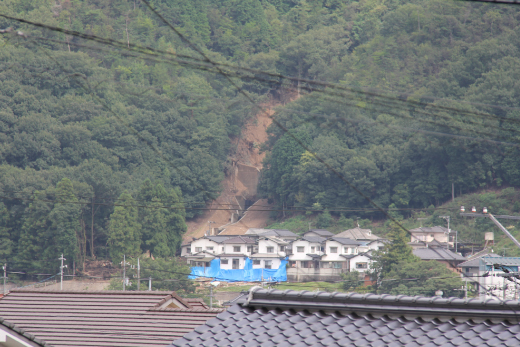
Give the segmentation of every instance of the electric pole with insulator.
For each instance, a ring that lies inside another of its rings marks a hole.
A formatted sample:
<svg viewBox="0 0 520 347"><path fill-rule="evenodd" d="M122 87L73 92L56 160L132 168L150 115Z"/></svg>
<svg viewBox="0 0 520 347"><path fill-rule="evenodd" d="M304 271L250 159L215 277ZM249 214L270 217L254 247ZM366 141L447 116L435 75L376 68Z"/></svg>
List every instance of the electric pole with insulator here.
<svg viewBox="0 0 520 347"><path fill-rule="evenodd" d="M66 260L63 255L62 253L61 256L58 260L61 260L60 271L60 278L61 276L60 283L60 290L63 290L63 269L67 267L68 266L63 264L64 260Z"/></svg>

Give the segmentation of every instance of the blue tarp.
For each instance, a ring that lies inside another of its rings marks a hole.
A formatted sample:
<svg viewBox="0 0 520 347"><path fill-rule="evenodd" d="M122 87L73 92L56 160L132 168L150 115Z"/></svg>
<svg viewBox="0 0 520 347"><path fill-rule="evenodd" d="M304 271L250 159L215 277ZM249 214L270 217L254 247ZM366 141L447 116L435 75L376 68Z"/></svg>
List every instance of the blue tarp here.
<svg viewBox="0 0 520 347"><path fill-rule="evenodd" d="M247 258L246 257L244 269L225 270L220 268L220 259L215 259L210 262L210 266L205 268L203 267L191 267L191 274L189 278L194 279L198 277L206 277L213 278L218 281L234 282L239 281L251 282L256 281L269 281L282 282L287 281L287 272L286 270L287 258L282 260L278 269L253 269L252 263L251 259Z"/></svg>

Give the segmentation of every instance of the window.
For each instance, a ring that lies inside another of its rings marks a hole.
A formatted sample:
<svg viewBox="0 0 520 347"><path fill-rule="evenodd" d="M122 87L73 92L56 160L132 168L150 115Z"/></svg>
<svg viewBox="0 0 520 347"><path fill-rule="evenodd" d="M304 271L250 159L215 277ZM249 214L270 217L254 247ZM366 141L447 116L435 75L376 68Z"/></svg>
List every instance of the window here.
<svg viewBox="0 0 520 347"><path fill-rule="evenodd" d="M301 261L301 267L304 268L313 268L314 266L313 261Z"/></svg>
<svg viewBox="0 0 520 347"><path fill-rule="evenodd" d="M202 247L196 247L195 250L197 252L202 252Z"/></svg>
<svg viewBox="0 0 520 347"><path fill-rule="evenodd" d="M261 261L259 260L253 260L253 265L261 265Z"/></svg>
<svg viewBox="0 0 520 347"><path fill-rule="evenodd" d="M240 252L241 250L241 246L233 246L233 251L236 252Z"/></svg>
<svg viewBox="0 0 520 347"><path fill-rule="evenodd" d="M365 262L361 263L356 263L356 269L367 269L367 263Z"/></svg>
<svg viewBox="0 0 520 347"><path fill-rule="evenodd" d="M239 259L233 259L232 262L232 269L239 269Z"/></svg>
<svg viewBox="0 0 520 347"><path fill-rule="evenodd" d="M296 261L289 261L289 266L292 268L296 268Z"/></svg>
<svg viewBox="0 0 520 347"><path fill-rule="evenodd" d="M270 260L265 260L264 263L265 265L263 266L267 269L271 269L272 263L272 261Z"/></svg>
<svg viewBox="0 0 520 347"><path fill-rule="evenodd" d="M357 254L358 252L358 248L354 248L354 253Z"/></svg>
<svg viewBox="0 0 520 347"><path fill-rule="evenodd" d="M225 247L223 245L222 250L223 253L225 251Z"/></svg>
<svg viewBox="0 0 520 347"><path fill-rule="evenodd" d="M311 245L311 249L310 253L315 253L315 251L316 247L312 246Z"/></svg>
<svg viewBox="0 0 520 347"><path fill-rule="evenodd" d="M274 247L267 247L267 253L274 253Z"/></svg>
<svg viewBox="0 0 520 347"><path fill-rule="evenodd" d="M279 247L280 251L280 252L284 252L285 250L285 246L281 246Z"/></svg>
<svg viewBox="0 0 520 347"><path fill-rule="evenodd" d="M340 262L333 262L332 265L333 263L333 268L337 269L341 269L342 267L342 263Z"/></svg>
<svg viewBox="0 0 520 347"><path fill-rule="evenodd" d="M228 260L226 259L222 259L221 261L221 265L227 265L228 264Z"/></svg>
<svg viewBox="0 0 520 347"><path fill-rule="evenodd" d="M301 246L298 246L297 248L297 252L300 253L304 253L304 251L305 247Z"/></svg>
<svg viewBox="0 0 520 347"><path fill-rule="evenodd" d="M213 251L214 247L206 247L206 250L211 251Z"/></svg>
<svg viewBox="0 0 520 347"><path fill-rule="evenodd" d="M253 253L253 246L247 246L247 252L251 253L252 251Z"/></svg>
<svg viewBox="0 0 520 347"><path fill-rule="evenodd" d="M187 253L191 253L191 248L187 248L186 251Z"/></svg>
<svg viewBox="0 0 520 347"><path fill-rule="evenodd" d="M331 263L329 262L321 262L321 268L331 268Z"/></svg>
<svg viewBox="0 0 520 347"><path fill-rule="evenodd" d="M330 247L330 253L338 253L338 247Z"/></svg>
<svg viewBox="0 0 520 347"><path fill-rule="evenodd" d="M346 254L350 253L350 248L348 247L344 247L344 253Z"/></svg>

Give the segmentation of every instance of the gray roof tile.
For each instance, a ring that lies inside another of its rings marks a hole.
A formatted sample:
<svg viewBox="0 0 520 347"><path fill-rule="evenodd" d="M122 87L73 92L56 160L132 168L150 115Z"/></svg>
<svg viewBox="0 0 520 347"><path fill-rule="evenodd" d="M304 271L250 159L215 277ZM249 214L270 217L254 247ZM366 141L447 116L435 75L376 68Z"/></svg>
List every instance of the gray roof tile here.
<svg viewBox="0 0 520 347"><path fill-rule="evenodd" d="M208 332L201 334L199 340L180 339L174 342L174 346L247 346L251 345L302 346L410 346L520 346L520 325L510 324L508 320L513 322L520 307L519 301L509 301L502 303L494 301L430 298L368 294L318 293L254 289L250 300L246 301L247 296L243 297L226 315L222 313L218 318L225 317L224 321L219 321L221 330L210 341L205 336ZM432 312L442 320L429 318ZM221 334L226 335L225 340L217 341ZM255 320L248 319L255 315ZM495 321L486 320L494 317Z"/></svg>

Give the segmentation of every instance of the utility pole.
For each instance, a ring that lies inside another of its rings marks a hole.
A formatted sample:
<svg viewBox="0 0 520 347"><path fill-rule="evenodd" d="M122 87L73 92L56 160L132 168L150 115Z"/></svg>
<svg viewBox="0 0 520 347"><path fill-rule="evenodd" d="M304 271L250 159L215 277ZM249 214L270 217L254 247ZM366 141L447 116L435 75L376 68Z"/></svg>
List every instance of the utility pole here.
<svg viewBox="0 0 520 347"><path fill-rule="evenodd" d="M126 287L126 258L124 254L123 265L123 291L125 291Z"/></svg>
<svg viewBox="0 0 520 347"><path fill-rule="evenodd" d="M149 289L147 290L152 291L152 279L153 278L149 277Z"/></svg>
<svg viewBox="0 0 520 347"><path fill-rule="evenodd" d="M447 246L448 251L449 249L449 244L450 228L450 216L439 216L439 217L444 219L447 220L448 227L448 231ZM456 249L456 245L455 248ZM454 251L456 252L456 250Z"/></svg>
<svg viewBox="0 0 520 347"><path fill-rule="evenodd" d="M140 261L138 257L137 272L137 289L139 292L140 288Z"/></svg>
<svg viewBox="0 0 520 347"><path fill-rule="evenodd" d="M61 260L60 271L60 278L61 276L60 283L60 290L63 290L63 269L67 267L68 266L63 264L64 260L66 260L63 255L62 253L61 256L58 260Z"/></svg>
<svg viewBox="0 0 520 347"><path fill-rule="evenodd" d="M3 295L6 295L6 287L7 271L7 264L5 263L3 267L4 274L3 279Z"/></svg>

